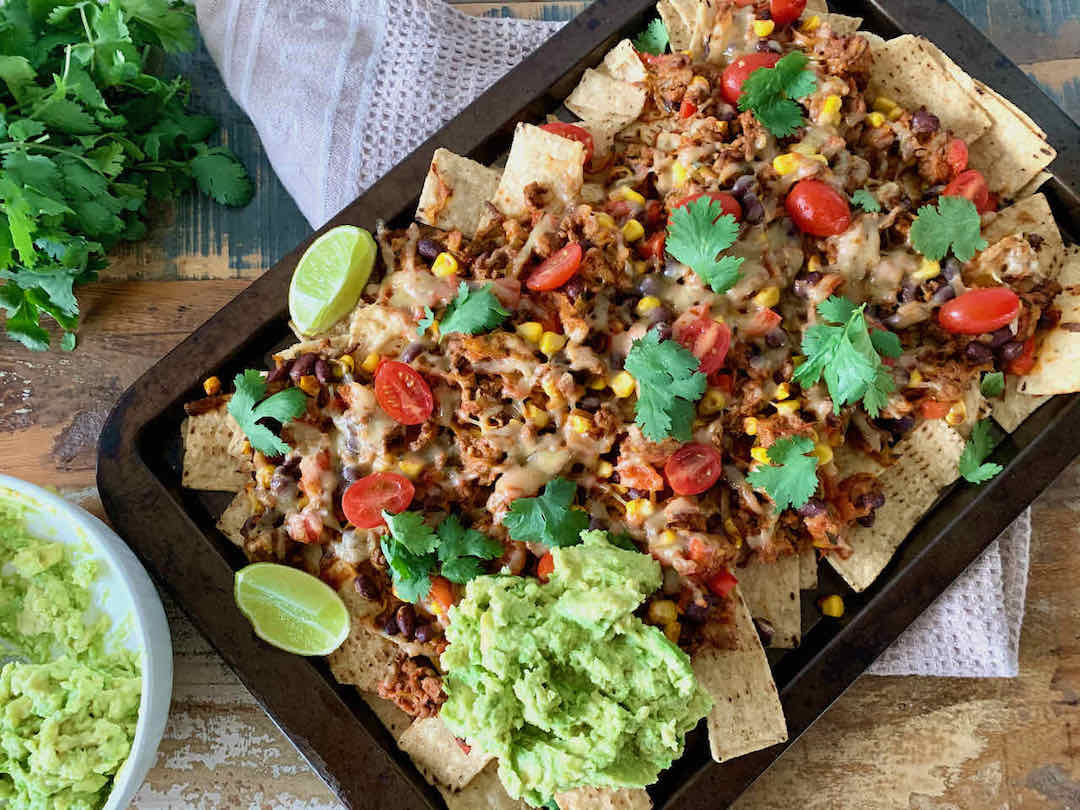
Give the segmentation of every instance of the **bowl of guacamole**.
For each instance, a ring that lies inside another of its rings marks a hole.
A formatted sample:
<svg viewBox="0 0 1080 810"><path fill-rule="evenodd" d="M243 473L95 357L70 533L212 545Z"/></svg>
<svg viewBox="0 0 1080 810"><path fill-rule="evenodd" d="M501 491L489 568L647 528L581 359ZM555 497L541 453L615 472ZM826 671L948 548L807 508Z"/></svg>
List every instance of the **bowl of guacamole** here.
<svg viewBox="0 0 1080 810"><path fill-rule="evenodd" d="M101 521L52 492L0 474L0 808L64 808L83 810L126 808L153 762L167 717L172 685L172 653L168 626L159 597L144 569L124 542Z"/></svg>

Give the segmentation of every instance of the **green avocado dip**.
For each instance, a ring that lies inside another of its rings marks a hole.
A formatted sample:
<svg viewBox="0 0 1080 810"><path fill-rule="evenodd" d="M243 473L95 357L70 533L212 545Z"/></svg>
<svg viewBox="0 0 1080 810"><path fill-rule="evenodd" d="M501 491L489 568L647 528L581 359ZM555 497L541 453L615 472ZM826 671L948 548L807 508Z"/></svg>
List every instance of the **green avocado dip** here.
<svg viewBox="0 0 1080 810"><path fill-rule="evenodd" d="M712 700L696 682L688 656L659 631L632 615L638 605L661 585L661 568L651 557L611 546L604 531L585 531L580 545L552 550L554 569L546 585L529 577L479 576L468 583L465 598L450 611L449 646L441 657L448 699L439 712L446 725L470 744L499 758L499 776L510 795L537 806L557 793L582 786L641 788L655 781L659 773L683 752L684 736L711 709Z"/></svg>
<svg viewBox="0 0 1080 810"><path fill-rule="evenodd" d="M115 643L108 616L94 613L90 588L97 574L98 562L75 554L71 546L35 537L28 531L22 506L0 496L0 660L16 655L23 659L5 664L0 672L0 806L6 810L90 810L101 807L108 797L114 776L129 754L137 723L141 688L140 668L137 655Z"/></svg>

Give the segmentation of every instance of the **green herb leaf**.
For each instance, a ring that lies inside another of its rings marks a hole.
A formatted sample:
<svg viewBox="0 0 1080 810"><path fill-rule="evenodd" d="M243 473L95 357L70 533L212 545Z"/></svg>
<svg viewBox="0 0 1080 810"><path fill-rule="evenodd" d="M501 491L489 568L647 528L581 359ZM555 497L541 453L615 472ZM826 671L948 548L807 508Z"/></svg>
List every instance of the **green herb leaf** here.
<svg viewBox="0 0 1080 810"><path fill-rule="evenodd" d="M631 345L624 367L638 382L639 394L636 406L636 420L646 438L657 443L670 436L686 442L690 439L694 413L694 404L705 393L706 377L698 370L700 362L693 354L673 340L661 341L657 332L652 330Z"/></svg>
<svg viewBox="0 0 1080 810"><path fill-rule="evenodd" d="M960 473L963 478L972 483L979 484L989 480L1002 471L1003 467L995 463L985 462L986 457L992 452L995 443L991 435L991 426L989 420L981 420L975 425L959 460L958 467Z"/></svg>
<svg viewBox="0 0 1080 810"><path fill-rule="evenodd" d="M738 226L732 214L722 214L723 208L720 202L704 195L672 211L666 243L666 251L677 260L691 267L715 292L722 293L731 288L739 278L739 268L744 260L740 257L727 256L717 259L718 254L733 245L738 235Z"/></svg>
<svg viewBox="0 0 1080 810"><path fill-rule="evenodd" d="M64 332L61 342L61 347L63 351L72 352L76 347L76 335L72 332Z"/></svg>
<svg viewBox="0 0 1080 810"><path fill-rule="evenodd" d="M434 313L430 306L424 306L424 317L418 321L417 334L422 336L433 324L435 320Z"/></svg>
<svg viewBox="0 0 1080 810"><path fill-rule="evenodd" d="M815 445L810 438L797 436L779 439L768 448L768 455L772 465L757 465L747 476L747 481L754 487L765 491L774 502L778 513L789 507L798 508L807 503L817 489L818 481L816 472L818 460L812 453Z"/></svg>
<svg viewBox="0 0 1080 810"><path fill-rule="evenodd" d="M416 602L429 595L431 588L430 575L436 567L436 558L433 553L415 554L391 535L381 538L380 546L388 566L396 595L405 602Z"/></svg>
<svg viewBox="0 0 1080 810"><path fill-rule="evenodd" d="M880 203L872 193L866 189L862 188L856 190L851 196L851 200L852 204L857 205L865 211L871 213L879 213L882 209Z"/></svg>
<svg viewBox="0 0 1080 810"><path fill-rule="evenodd" d="M640 52L658 55L665 53L669 45L669 34L661 18L654 18L647 26L633 41L634 47Z"/></svg>
<svg viewBox="0 0 1080 810"><path fill-rule="evenodd" d="M414 555L425 555L435 551L439 543L439 539L435 531L424 522L423 515L418 512L404 511L395 515L383 510L383 517L395 541L403 546Z"/></svg>
<svg viewBox="0 0 1080 810"><path fill-rule="evenodd" d="M928 259L937 260L944 258L950 249L959 261L966 262L972 259L975 253L986 248L989 244L981 237L981 220L974 203L964 197L943 196L938 199L937 207L926 205L920 207L910 229L909 238L913 247Z"/></svg>
<svg viewBox="0 0 1080 810"><path fill-rule="evenodd" d="M481 561L498 558L504 551L502 543L478 531L464 528L457 516L451 514L444 518L434 530L424 522L424 516L418 512L405 511L395 515L384 511L383 516L390 533L381 542L397 595L404 601L414 602L428 595L430 588L430 575L440 567L442 575L453 582L463 584L482 573Z"/></svg>
<svg viewBox="0 0 1080 810"><path fill-rule="evenodd" d="M471 290L463 280L459 286L457 295L447 308L440 323L440 335L456 332L473 335L488 331L500 325L509 315L492 292L493 284L488 284L478 290Z"/></svg>
<svg viewBox="0 0 1080 810"><path fill-rule="evenodd" d="M898 335L890 331L882 329L875 329L869 333L870 337L871 343L879 355L891 358L898 358L902 353L903 349Z"/></svg>
<svg viewBox="0 0 1080 810"><path fill-rule="evenodd" d="M741 111L752 110L758 121L777 137L785 137L793 134L804 125L802 110L795 100L812 94L817 86L817 79L813 72L805 69L810 59L801 51L795 50L783 57L771 68L759 68L751 73L743 83L738 105Z"/></svg>
<svg viewBox="0 0 1080 810"><path fill-rule="evenodd" d="M231 152L223 147L206 147L199 143L196 147L197 154L190 163L191 174L200 190L212 199L225 205L238 206L246 205L253 198L254 186L245 168Z"/></svg>
<svg viewBox="0 0 1080 810"><path fill-rule="evenodd" d="M1003 372L999 371L985 373L980 382L980 390L982 395L987 398L1000 397L1004 390L1005 381Z"/></svg>
<svg viewBox="0 0 1080 810"><path fill-rule="evenodd" d="M253 448L270 457L288 454L291 447L258 421L267 418L274 419L283 425L298 417L306 411L307 398L302 390L295 388L283 390L260 402L266 394L266 382L258 370L248 369L234 378L235 392L228 402L227 409L247 436Z"/></svg>
<svg viewBox="0 0 1080 810"><path fill-rule="evenodd" d="M512 539L522 542L539 542L551 547L563 547L578 543L580 533L589 527L589 516L583 511L570 507L576 495L576 485L572 482L557 476L547 483L542 494L531 498L518 498L512 502L509 510L501 522L507 527Z"/></svg>
<svg viewBox="0 0 1080 810"><path fill-rule="evenodd" d="M453 582L463 584L482 573L481 561L495 559L502 555L504 550L503 544L485 534L474 529L465 529L457 516L451 514L442 520L436 530L439 539L438 554L443 576Z"/></svg>

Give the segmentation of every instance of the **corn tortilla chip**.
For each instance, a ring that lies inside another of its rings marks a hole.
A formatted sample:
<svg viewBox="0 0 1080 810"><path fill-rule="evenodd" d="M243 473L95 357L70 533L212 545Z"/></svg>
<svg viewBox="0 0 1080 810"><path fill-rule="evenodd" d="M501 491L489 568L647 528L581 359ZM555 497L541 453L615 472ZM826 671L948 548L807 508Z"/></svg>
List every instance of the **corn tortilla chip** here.
<svg viewBox="0 0 1080 810"><path fill-rule="evenodd" d="M858 17L832 13L828 13L821 15L822 24L827 24L835 35L847 36L855 34L859 29L863 21L863 17Z"/></svg>
<svg viewBox="0 0 1080 810"><path fill-rule="evenodd" d="M624 126L638 117L644 106L646 95L645 90L637 86L592 69L587 69L580 82L564 103L567 108L584 120L624 119Z"/></svg>
<svg viewBox="0 0 1080 810"><path fill-rule="evenodd" d="M799 554L799 585L801 590L808 590L815 589L818 584L818 556L816 550L812 548L802 550Z"/></svg>
<svg viewBox="0 0 1080 810"><path fill-rule="evenodd" d="M1019 380L1018 389L1023 394L1048 395L1068 393L1080 390L1080 245L1067 248L1064 266L1058 278L1064 290L1055 298L1054 306L1062 312L1060 323L1043 338L1037 350L1035 365L1031 372Z"/></svg>
<svg viewBox="0 0 1080 810"><path fill-rule="evenodd" d="M245 437L243 431L226 409L225 403L212 410L189 416L181 427L184 443L184 451L182 475L182 485L191 489L238 492L252 479L253 467L251 458L241 452Z"/></svg>
<svg viewBox="0 0 1080 810"><path fill-rule="evenodd" d="M998 212L982 231L983 237L991 246L1009 235L1034 233L1041 237L1042 243L1036 250L1043 276L1053 279L1058 278L1065 256L1065 246L1045 195L1041 193L1036 193Z"/></svg>
<svg viewBox="0 0 1080 810"><path fill-rule="evenodd" d="M328 656L328 664L337 682L355 686L362 691L375 692L379 683L392 671L395 660L402 655L400 648L390 640L374 632L369 623L360 620L377 612L379 604L366 599L357 592L351 581L338 591L349 611L351 620L350 632L343 644Z"/></svg>
<svg viewBox="0 0 1080 810"><path fill-rule="evenodd" d="M805 17L812 14L819 14L828 13L829 9L825 0L807 0L806 6L803 16Z"/></svg>
<svg viewBox="0 0 1080 810"><path fill-rule="evenodd" d="M693 659L693 668L700 684L712 697L715 704L707 719L711 752L715 761L720 762L785 741L788 735L783 711L769 665L746 603L736 587L735 624L735 648L727 650L711 648L700 651Z"/></svg>
<svg viewBox="0 0 1080 810"><path fill-rule="evenodd" d="M397 740L413 721L412 717L399 708L391 701L370 693L362 692L361 696L393 738Z"/></svg>
<svg viewBox="0 0 1080 810"><path fill-rule="evenodd" d="M958 477L958 462L965 443L959 434L942 420L924 420L893 448L898 460L879 475L886 503L876 511L876 519L872 527L856 526L848 540L854 551L846 560L830 554L827 560L855 591L860 592L870 585L890 561L895 551L940 495L942 489Z"/></svg>
<svg viewBox="0 0 1080 810"><path fill-rule="evenodd" d="M1032 195L1046 182L1053 177L1053 174L1045 170L1040 172L1030 181L1015 193L1015 199L1022 200Z"/></svg>
<svg viewBox="0 0 1080 810"><path fill-rule="evenodd" d="M231 542L242 548L244 543L244 538L240 531L244 524L254 513L252 506L252 499L246 491L241 491L236 495L223 512L215 525Z"/></svg>
<svg viewBox="0 0 1080 810"><path fill-rule="evenodd" d="M753 618L766 620L773 626L774 634L769 646L788 649L798 646L801 636L800 559L799 554L790 554L780 558L774 563L763 563L754 558L743 568L737 569L736 573L741 591Z"/></svg>
<svg viewBox="0 0 1080 810"><path fill-rule="evenodd" d="M685 50L689 48L693 30L693 18L687 20L674 0L658 0L657 10L668 32L671 50L675 52Z"/></svg>
<svg viewBox="0 0 1080 810"><path fill-rule="evenodd" d="M642 82L646 80L648 74L629 38L623 40L607 53L599 70L615 79L631 83Z"/></svg>
<svg viewBox="0 0 1080 810"><path fill-rule="evenodd" d="M529 810L529 805L523 801L511 799L498 777L498 762L493 760L461 790L453 791L441 786L437 786L445 801L449 810Z"/></svg>
<svg viewBox="0 0 1080 810"><path fill-rule="evenodd" d="M604 789L584 787L559 794L555 797L559 810L650 810L652 803L645 790L624 788L616 789Z"/></svg>
<svg viewBox="0 0 1080 810"><path fill-rule="evenodd" d="M501 172L441 148L435 151L423 188L416 213L416 219L423 223L449 231L458 229L468 237L474 236L478 225L485 210L485 202L492 198L498 185Z"/></svg>
<svg viewBox="0 0 1080 810"><path fill-rule="evenodd" d="M581 143L546 131L530 124L518 123L506 165L492 202L504 215L517 217L527 212L524 196L525 187L534 182L547 187L557 197L568 203L574 199L583 184L584 147Z"/></svg>
<svg viewBox="0 0 1080 810"><path fill-rule="evenodd" d="M995 422L1007 432L1012 433L1033 413L1042 405L1051 399L1051 396L1038 396L1021 393L1018 389L1021 378L1014 375L1007 375L1005 379L1005 387L1001 398L993 400L991 414Z"/></svg>
<svg viewBox="0 0 1080 810"><path fill-rule="evenodd" d="M438 716L415 720L399 739L399 747L410 756L427 781L434 785L440 785L454 791L460 790L482 771L493 758L474 747L466 754L454 736Z"/></svg>

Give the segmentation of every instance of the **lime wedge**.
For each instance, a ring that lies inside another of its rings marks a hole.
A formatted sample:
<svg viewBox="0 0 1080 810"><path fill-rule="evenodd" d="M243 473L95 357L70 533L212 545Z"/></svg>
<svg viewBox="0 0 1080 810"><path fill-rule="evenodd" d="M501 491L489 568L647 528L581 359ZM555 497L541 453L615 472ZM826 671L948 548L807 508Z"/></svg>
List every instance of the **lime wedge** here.
<svg viewBox="0 0 1080 810"><path fill-rule="evenodd" d="M326 331L355 306L371 274L376 253L376 243L369 232L361 228L346 225L333 228L321 236L307 248L296 267L290 284L289 297L290 316L299 331L306 335L318 334Z"/></svg>
<svg viewBox="0 0 1080 810"><path fill-rule="evenodd" d="M235 574L234 597L239 608L252 624L257 636L275 646L292 653L308 656L328 654L340 646L349 634L350 626L349 613L342 599L325 583L304 571L284 565L269 563L255 563L241 569Z"/></svg>

